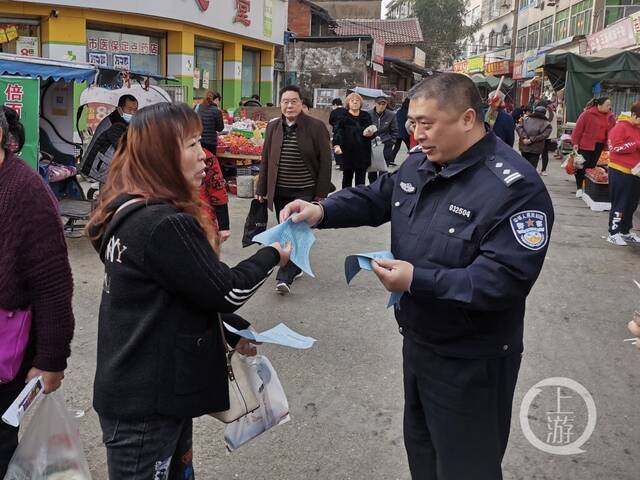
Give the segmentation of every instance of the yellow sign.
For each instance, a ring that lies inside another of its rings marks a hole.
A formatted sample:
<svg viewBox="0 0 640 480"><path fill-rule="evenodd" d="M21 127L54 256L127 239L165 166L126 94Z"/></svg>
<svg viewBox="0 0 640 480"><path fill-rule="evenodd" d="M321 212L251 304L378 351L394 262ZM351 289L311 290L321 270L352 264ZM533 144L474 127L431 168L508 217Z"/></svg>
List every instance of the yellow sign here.
<svg viewBox="0 0 640 480"><path fill-rule="evenodd" d="M12 41L18 38L18 32L16 26L10 26L5 30L8 41Z"/></svg>
<svg viewBox="0 0 640 480"><path fill-rule="evenodd" d="M485 59L484 54L480 56L472 57L467 59L467 73L482 73L484 70L484 65Z"/></svg>

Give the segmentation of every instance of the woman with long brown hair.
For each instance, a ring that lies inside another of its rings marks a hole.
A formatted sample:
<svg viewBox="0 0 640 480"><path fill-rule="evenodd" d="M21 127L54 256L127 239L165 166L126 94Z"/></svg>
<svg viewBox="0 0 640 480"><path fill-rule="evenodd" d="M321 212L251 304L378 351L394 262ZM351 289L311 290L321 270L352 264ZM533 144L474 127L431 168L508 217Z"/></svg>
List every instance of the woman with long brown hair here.
<svg viewBox="0 0 640 480"><path fill-rule="evenodd" d="M94 386L94 407L99 416L106 448L109 477L113 479L192 478L192 418L229 408L229 400L223 338L218 322L218 314L222 314L222 320L238 328L248 328L248 322L231 313L248 301L276 266L288 262L290 250L277 244L262 249L231 269L219 260L219 241L198 200L198 190L204 176L205 158L200 142L202 126L197 114L184 104L158 104L140 110L133 119L115 154L99 204L88 226L88 232L105 266L104 284L99 316L97 367ZM255 346L226 331L226 340L242 354L255 354Z"/></svg>

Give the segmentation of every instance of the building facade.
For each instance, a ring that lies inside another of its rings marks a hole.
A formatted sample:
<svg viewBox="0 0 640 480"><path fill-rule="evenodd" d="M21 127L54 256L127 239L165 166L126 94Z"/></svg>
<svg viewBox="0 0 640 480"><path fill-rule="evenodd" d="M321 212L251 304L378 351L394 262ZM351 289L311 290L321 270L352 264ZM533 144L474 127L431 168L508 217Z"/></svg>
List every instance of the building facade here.
<svg viewBox="0 0 640 480"><path fill-rule="evenodd" d="M188 103L203 97L207 90L216 90L222 93L224 107L236 107L241 99L258 93L265 103L273 100L273 80L274 48L284 42L287 4L281 0L222 0L214 4L208 0L156 0L152 2L135 2L128 0L83 0L81 8L77 6L79 2L69 0L25 1L0 1L1 28L8 29L15 26L19 35L14 41L1 43L2 52L93 63L100 66L176 78L184 88L184 100Z"/></svg>

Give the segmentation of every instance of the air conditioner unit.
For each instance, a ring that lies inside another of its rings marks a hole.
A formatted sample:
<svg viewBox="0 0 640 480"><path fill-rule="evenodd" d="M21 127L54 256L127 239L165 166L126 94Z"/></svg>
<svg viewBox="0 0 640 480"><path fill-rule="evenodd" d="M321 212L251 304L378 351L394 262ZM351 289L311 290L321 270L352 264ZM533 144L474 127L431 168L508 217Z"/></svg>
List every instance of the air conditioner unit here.
<svg viewBox="0 0 640 480"><path fill-rule="evenodd" d="M551 7L552 6L556 6L557 3L556 0L547 0L546 3L546 5Z"/></svg>

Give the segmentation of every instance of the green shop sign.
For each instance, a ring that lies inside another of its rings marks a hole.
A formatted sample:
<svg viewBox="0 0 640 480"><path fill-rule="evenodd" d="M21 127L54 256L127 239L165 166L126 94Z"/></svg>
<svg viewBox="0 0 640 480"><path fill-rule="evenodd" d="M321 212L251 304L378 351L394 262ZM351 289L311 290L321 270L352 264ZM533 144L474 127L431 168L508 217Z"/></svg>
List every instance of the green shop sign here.
<svg viewBox="0 0 640 480"><path fill-rule="evenodd" d="M0 99L4 106L11 108L17 112L24 127L25 133L25 144L19 156L35 169L38 167L39 151L39 130L40 84L38 79L4 76L0 78Z"/></svg>

